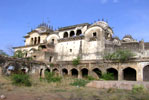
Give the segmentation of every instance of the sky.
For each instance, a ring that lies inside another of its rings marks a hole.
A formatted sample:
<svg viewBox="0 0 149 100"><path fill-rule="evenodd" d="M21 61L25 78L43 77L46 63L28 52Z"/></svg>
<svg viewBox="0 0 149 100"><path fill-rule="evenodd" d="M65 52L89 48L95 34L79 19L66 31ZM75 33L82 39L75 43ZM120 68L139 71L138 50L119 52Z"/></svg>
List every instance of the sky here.
<svg viewBox="0 0 149 100"><path fill-rule="evenodd" d="M114 36L118 36L121 40L125 35L132 35L135 39L139 41L143 39L145 42L149 41L149 30L148 32L149 26L149 0L0 0L0 44L1 42L0 49L1 49L9 53L8 48L13 47L19 46L23 46L24 44L24 40L26 40L22 37L25 36L31 29L35 29L40 23L45 22L51 25L56 29L59 27L61 27L78 24L85 23L93 23L96 21L103 19L108 22L109 26L111 26L112 27L114 32Z"/></svg>

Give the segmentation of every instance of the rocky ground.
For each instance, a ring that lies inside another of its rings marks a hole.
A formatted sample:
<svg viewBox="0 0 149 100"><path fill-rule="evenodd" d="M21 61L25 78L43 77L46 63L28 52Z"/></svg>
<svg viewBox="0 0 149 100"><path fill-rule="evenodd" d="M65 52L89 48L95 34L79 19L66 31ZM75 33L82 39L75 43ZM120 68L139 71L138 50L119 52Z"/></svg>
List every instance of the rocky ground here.
<svg viewBox="0 0 149 100"><path fill-rule="evenodd" d="M12 85L10 79L7 77L0 77L0 96L2 97L4 97L0 99L7 100L149 100L149 92L147 91L148 90L137 93L135 93L130 90L120 90L112 88L108 89L100 89L84 87L73 86L69 85L70 83L73 79L71 78L66 78L61 81L63 82L57 83L48 83L43 81L39 81L39 79L38 78L34 78L32 79L32 83L33 83L31 87L27 87L21 86L22 87Z"/></svg>

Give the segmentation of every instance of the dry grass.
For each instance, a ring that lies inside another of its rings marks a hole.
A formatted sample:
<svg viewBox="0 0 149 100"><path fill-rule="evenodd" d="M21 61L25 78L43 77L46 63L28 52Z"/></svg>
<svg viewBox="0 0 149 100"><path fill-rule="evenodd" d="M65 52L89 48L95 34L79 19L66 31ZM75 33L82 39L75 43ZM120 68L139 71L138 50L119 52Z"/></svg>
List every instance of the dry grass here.
<svg viewBox="0 0 149 100"><path fill-rule="evenodd" d="M140 93L133 93L132 91L113 89L114 88L108 89L100 89L84 87L77 87L69 85L75 79L68 77L63 78L61 82L55 83L48 83L45 81L40 81L39 78L32 77L32 85L31 87L27 87L21 86L23 87L17 87L12 85L10 80L8 77L4 77L0 76L0 94L4 93L4 94L8 95L8 97L12 95L13 96L16 94L21 97L22 97L22 94L25 97L29 96L28 100L33 100L30 98L35 98L39 97L43 99L41 100L47 100L47 98L54 98L50 100L149 100L149 91L147 91ZM14 100L20 100L16 98L15 98ZM11 97L11 100L13 100L13 97ZM56 99L56 98L60 98L61 99Z"/></svg>

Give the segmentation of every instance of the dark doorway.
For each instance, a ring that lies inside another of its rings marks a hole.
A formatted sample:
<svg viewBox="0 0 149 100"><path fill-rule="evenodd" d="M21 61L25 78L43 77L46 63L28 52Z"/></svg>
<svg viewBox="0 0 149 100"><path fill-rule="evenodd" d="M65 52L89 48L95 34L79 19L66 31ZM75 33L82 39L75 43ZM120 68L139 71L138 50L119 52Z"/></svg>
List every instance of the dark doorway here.
<svg viewBox="0 0 149 100"><path fill-rule="evenodd" d="M75 77L78 77L78 73L77 69L72 69L71 71L71 75Z"/></svg>
<svg viewBox="0 0 149 100"><path fill-rule="evenodd" d="M88 75L88 69L84 68L81 70L82 76L83 77L87 77Z"/></svg>
<svg viewBox="0 0 149 100"><path fill-rule="evenodd" d="M108 70L107 68L107 73L112 73L114 77L114 80L118 80L118 71L117 70L113 68L109 68Z"/></svg>
<svg viewBox="0 0 149 100"><path fill-rule="evenodd" d="M64 68L63 70L62 68L62 73L64 76L68 75L68 70Z"/></svg>
<svg viewBox="0 0 149 100"><path fill-rule="evenodd" d="M144 67L143 70L143 81L149 81L149 65L148 65Z"/></svg>
<svg viewBox="0 0 149 100"><path fill-rule="evenodd" d="M98 77L99 78L100 78L102 74L100 69L96 68L92 70Z"/></svg>
<svg viewBox="0 0 149 100"><path fill-rule="evenodd" d="M129 68L125 68L123 71L124 76L124 80L136 81L136 70L132 68L128 67Z"/></svg>

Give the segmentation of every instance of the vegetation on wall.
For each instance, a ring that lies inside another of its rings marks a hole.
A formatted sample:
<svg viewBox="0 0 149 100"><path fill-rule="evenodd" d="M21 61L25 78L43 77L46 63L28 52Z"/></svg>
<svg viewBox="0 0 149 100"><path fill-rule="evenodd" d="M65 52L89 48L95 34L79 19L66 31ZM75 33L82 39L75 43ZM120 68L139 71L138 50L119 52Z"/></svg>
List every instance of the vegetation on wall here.
<svg viewBox="0 0 149 100"><path fill-rule="evenodd" d="M135 56L134 53L133 53L129 50L118 50L110 54L105 55L104 58L104 59L109 60L115 60L119 62L123 62L127 61L134 56Z"/></svg>
<svg viewBox="0 0 149 100"><path fill-rule="evenodd" d="M18 50L14 53L14 57L19 58L23 58L25 55L25 53L20 50Z"/></svg>
<svg viewBox="0 0 149 100"><path fill-rule="evenodd" d="M72 63L75 67L76 66L80 64L80 57L75 58L77 59L73 59Z"/></svg>
<svg viewBox="0 0 149 100"><path fill-rule="evenodd" d="M114 80L114 74L112 73L104 73L101 75L101 79L104 80Z"/></svg>

